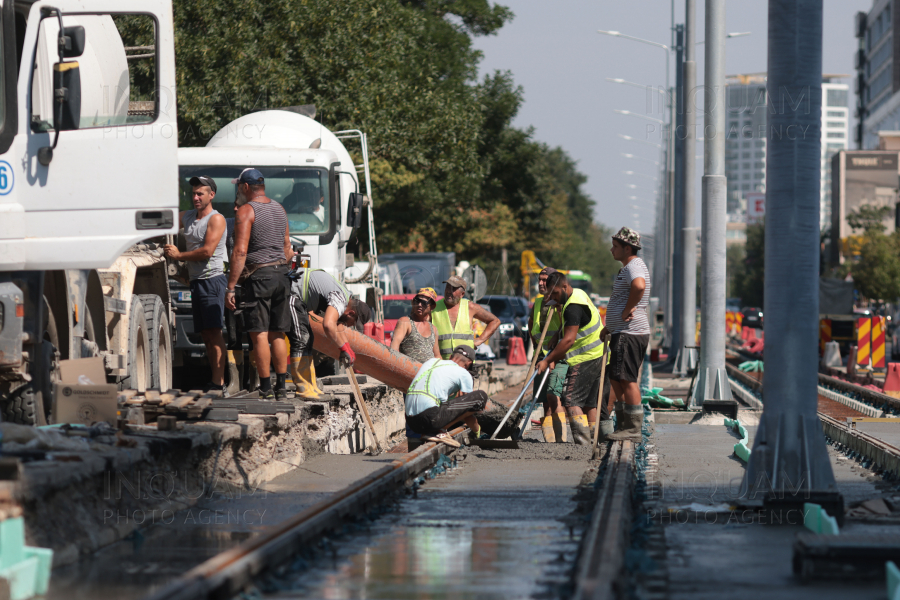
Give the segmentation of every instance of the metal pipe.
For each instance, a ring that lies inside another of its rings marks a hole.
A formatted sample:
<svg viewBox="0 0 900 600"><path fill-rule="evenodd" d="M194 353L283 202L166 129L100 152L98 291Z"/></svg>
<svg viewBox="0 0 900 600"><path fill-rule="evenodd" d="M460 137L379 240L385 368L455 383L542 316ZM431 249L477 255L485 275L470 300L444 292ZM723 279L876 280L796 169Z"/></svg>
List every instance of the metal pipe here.
<svg viewBox="0 0 900 600"><path fill-rule="evenodd" d="M725 0L706 0L704 108L704 173L702 184L701 323L700 361L697 382L691 400L692 405L701 406L706 399L729 400L732 396L725 365L726 240L725 110Z"/></svg>
<svg viewBox="0 0 900 600"><path fill-rule="evenodd" d="M843 510L817 414L818 374L819 202L821 133L823 9L822 0L768 0L768 143L765 245L765 331L766 335L764 409L742 487L747 499L763 498L782 507L797 510L804 501L818 503L839 520ZM784 135L785 131L801 131L803 135Z"/></svg>

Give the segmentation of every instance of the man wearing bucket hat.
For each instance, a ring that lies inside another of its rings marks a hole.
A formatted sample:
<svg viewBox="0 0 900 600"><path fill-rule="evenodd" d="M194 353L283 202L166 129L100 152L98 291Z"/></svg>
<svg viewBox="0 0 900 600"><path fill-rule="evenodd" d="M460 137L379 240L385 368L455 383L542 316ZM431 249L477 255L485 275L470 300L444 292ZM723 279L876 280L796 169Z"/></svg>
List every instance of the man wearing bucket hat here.
<svg viewBox="0 0 900 600"><path fill-rule="evenodd" d="M432 358L441 358L437 337L436 329L431 322L431 314L438 300L437 294L433 288L426 287L420 289L411 301L411 311L410 316L399 319L391 339L391 348L400 352L419 362L423 363Z"/></svg>
<svg viewBox="0 0 900 600"><path fill-rule="evenodd" d="M607 310L606 326L601 333L601 338L610 341L609 377L618 400L615 409L618 426L618 432L607 435L607 439L640 441L643 416L640 390L637 382L651 333L647 311L650 295L650 276L647 266L638 255L641 246L640 233L624 226L612 239L611 253L615 259L624 265L615 279Z"/></svg>

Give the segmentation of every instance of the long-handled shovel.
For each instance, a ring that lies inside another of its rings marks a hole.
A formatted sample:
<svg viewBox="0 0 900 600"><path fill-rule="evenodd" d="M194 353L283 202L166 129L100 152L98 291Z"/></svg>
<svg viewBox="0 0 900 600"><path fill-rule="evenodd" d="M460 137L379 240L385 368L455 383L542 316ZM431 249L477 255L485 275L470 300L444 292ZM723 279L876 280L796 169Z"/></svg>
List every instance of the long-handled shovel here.
<svg viewBox="0 0 900 600"><path fill-rule="evenodd" d="M376 434L358 383L352 367L347 367L345 370L351 382L358 407L363 416L367 427L372 438L376 455L382 453L383 451Z"/></svg>
<svg viewBox="0 0 900 600"><path fill-rule="evenodd" d="M597 405L598 413L602 412L603 393L605 381L605 373L609 351L609 347L607 343L601 360L602 360L600 386ZM600 422L598 418L595 424L593 439L593 450L592 459L597 459L599 455L598 441L599 437Z"/></svg>
<svg viewBox="0 0 900 600"><path fill-rule="evenodd" d="M536 404L537 398L539 397L544 385L545 385L551 371L552 370L548 368L545 372L544 376L537 390L532 399L526 412L526 416L521 428L518 433L516 440L521 439L524 435L524 433L530 423L530 418Z"/></svg>

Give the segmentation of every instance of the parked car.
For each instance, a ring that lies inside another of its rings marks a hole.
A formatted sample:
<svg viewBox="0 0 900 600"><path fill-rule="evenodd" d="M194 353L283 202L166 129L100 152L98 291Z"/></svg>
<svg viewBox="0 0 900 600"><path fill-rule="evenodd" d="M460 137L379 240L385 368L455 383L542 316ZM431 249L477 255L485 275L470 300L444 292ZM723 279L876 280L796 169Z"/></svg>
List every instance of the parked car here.
<svg viewBox="0 0 900 600"><path fill-rule="evenodd" d="M411 301L415 296L415 294L396 294L383 296L384 324L385 342L389 345L391 341L392 335L400 318L410 315L411 307Z"/></svg>
<svg viewBox="0 0 900 600"><path fill-rule="evenodd" d="M506 356L510 337L519 337L525 340L527 336L527 327L529 312L528 301L522 297L493 295L483 297L479 302L489 306L491 312L499 318L501 323L497 331L491 339L492 350L500 357Z"/></svg>
<svg viewBox="0 0 900 600"><path fill-rule="evenodd" d="M743 317L742 326L745 326L759 329L763 327L763 312L761 308L753 307L745 307L742 311Z"/></svg>

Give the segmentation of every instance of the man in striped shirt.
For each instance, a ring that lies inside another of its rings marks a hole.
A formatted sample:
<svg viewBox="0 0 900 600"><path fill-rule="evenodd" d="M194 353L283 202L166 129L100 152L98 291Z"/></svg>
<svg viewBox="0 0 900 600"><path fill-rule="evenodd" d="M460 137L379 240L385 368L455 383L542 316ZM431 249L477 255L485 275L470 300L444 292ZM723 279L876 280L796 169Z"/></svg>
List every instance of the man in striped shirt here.
<svg viewBox="0 0 900 600"><path fill-rule="evenodd" d="M640 441L643 416L638 378L650 336L650 329L647 311L650 294L650 275L645 263L638 255L641 245L639 233L624 226L613 238L611 252L614 258L623 264L615 280L607 309L606 325L601 334L602 340L610 339L610 353L609 376L618 401L615 408L619 431L608 436L608 439Z"/></svg>

